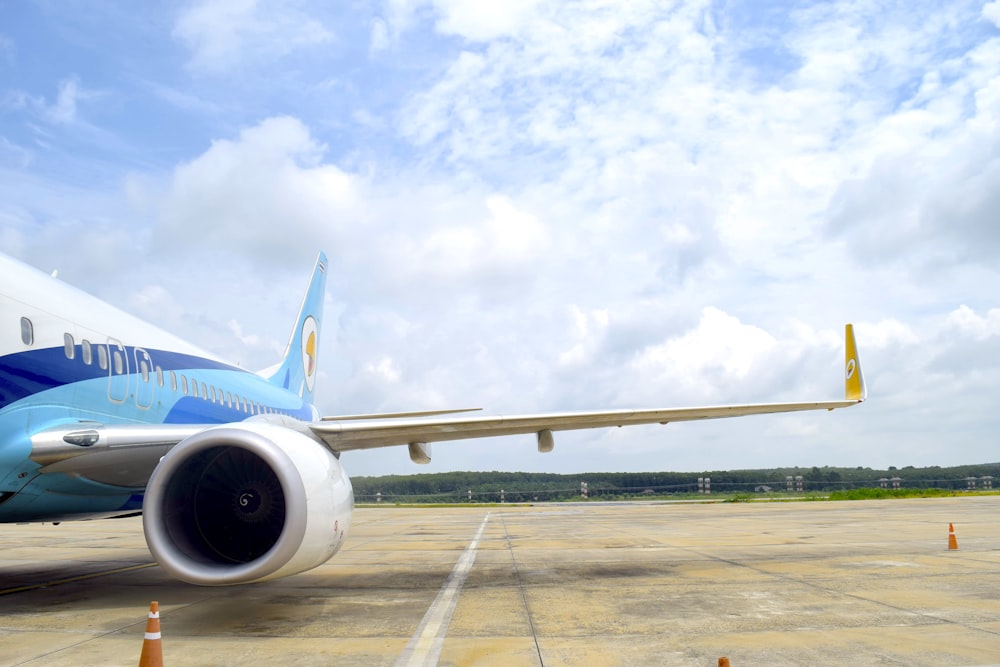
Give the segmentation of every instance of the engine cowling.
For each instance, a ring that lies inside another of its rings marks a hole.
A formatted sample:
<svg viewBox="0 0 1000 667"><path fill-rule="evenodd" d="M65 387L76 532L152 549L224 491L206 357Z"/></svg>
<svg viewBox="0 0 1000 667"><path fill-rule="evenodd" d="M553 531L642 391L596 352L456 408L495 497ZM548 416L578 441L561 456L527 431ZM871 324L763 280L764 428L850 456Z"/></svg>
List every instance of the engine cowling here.
<svg viewBox="0 0 1000 667"><path fill-rule="evenodd" d="M206 429L176 445L160 462L148 481L143 507L143 526L147 545L163 569L180 580L199 585L226 585L261 581L298 573L323 564L338 551L348 533L354 502L352 485L334 454L304 434L276 424L248 422Z"/></svg>

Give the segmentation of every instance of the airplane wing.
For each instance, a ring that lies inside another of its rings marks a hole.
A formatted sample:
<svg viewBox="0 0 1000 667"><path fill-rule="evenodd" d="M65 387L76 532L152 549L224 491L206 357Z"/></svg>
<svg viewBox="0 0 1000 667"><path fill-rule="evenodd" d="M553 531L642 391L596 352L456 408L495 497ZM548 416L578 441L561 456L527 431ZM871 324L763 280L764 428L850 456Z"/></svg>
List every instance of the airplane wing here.
<svg viewBox="0 0 1000 667"><path fill-rule="evenodd" d="M848 323L845 330L845 398L841 400L808 402L753 404L661 409L621 410L510 416L456 417L428 419L379 419L355 421L324 421L310 425L310 430L332 450L338 452L402 445L408 445L411 459L418 464L430 462L430 443L473 438L536 433L539 451L546 452L553 448L553 432L557 431L672 422L815 410L831 410L855 405L866 399L866 391L854 340L853 327Z"/></svg>
<svg viewBox="0 0 1000 667"><path fill-rule="evenodd" d="M761 404L682 408L558 413L516 416L498 416L469 418L382 420L355 422L323 422L310 425L311 430L332 450L339 452L402 445L409 445L411 458L418 463L430 462L428 443L475 438L536 433L540 451L552 451L552 433L556 431L674 422L813 410L829 410L857 405L861 400L844 400L835 401Z"/></svg>
<svg viewBox="0 0 1000 667"><path fill-rule="evenodd" d="M479 408L339 416L309 423L278 415L254 417L247 421L269 421L309 435L337 453L348 451L406 445L414 463L430 462L430 443L466 439L535 433L540 452L552 451L554 443L553 433L559 431L725 418L752 415L844 408L863 402L867 394L856 349L852 325L847 324L845 334L845 397L839 400L653 409L617 410L539 414L512 416L453 416ZM64 472L110 485L139 488L143 486L162 457L176 444L215 424L106 424L80 422L39 432L31 437L31 459L42 466L40 473Z"/></svg>

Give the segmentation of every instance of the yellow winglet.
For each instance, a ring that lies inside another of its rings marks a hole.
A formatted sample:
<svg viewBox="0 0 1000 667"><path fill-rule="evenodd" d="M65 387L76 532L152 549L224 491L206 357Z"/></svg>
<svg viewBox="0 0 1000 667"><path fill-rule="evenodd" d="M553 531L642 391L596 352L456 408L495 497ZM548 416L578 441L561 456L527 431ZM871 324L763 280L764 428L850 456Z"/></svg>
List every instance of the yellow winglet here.
<svg viewBox="0 0 1000 667"><path fill-rule="evenodd" d="M852 324L846 324L845 331L845 392L847 400L864 401L867 397L867 392L859 358Z"/></svg>

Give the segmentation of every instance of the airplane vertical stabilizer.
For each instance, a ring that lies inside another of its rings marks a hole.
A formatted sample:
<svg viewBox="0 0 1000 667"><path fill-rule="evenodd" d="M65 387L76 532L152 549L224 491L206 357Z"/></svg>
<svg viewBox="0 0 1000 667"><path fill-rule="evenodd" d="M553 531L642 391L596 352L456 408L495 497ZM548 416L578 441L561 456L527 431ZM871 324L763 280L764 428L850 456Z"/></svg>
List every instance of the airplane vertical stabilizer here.
<svg viewBox="0 0 1000 667"><path fill-rule="evenodd" d="M322 251L318 256L314 270L295 325L293 329L283 359L275 372L267 377L271 384L285 388L301 397L308 403L313 403L314 389L317 372L318 352L325 292L327 257Z"/></svg>

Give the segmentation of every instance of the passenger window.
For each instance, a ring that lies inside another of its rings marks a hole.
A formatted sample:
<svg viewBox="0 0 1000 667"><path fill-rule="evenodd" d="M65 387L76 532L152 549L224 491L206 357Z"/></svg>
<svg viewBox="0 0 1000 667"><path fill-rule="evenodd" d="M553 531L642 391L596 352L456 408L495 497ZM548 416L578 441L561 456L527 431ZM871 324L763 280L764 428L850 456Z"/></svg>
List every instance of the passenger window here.
<svg viewBox="0 0 1000 667"><path fill-rule="evenodd" d="M114 367L115 374L121 375L124 371L124 360L121 351L116 349L113 353L113 357Z"/></svg>
<svg viewBox="0 0 1000 667"><path fill-rule="evenodd" d="M192 396L197 397L195 398L199 397L198 386L198 382L192 379L191 384L191 390Z"/></svg>
<svg viewBox="0 0 1000 667"><path fill-rule="evenodd" d="M188 381L186 375L182 374L181 377L181 389L183 394L186 395L189 393L188 386Z"/></svg>
<svg viewBox="0 0 1000 667"><path fill-rule="evenodd" d="M140 360L140 370L143 382L149 382L150 376L148 365L145 360Z"/></svg>
<svg viewBox="0 0 1000 667"><path fill-rule="evenodd" d="M108 370L108 348L102 344L98 346L98 359L99 367L103 370Z"/></svg>
<svg viewBox="0 0 1000 667"><path fill-rule="evenodd" d="M176 392L178 388L177 382L177 378L175 372L171 370L172 371L168 371L170 382L171 391Z"/></svg>
<svg viewBox="0 0 1000 667"><path fill-rule="evenodd" d="M227 407L232 407L232 397L231 393L227 391L225 394L226 403ZM221 389L220 391L220 403L221 401Z"/></svg>
<svg viewBox="0 0 1000 667"><path fill-rule="evenodd" d="M205 382L201 382L201 388L202 396L206 399L210 398L209 397L208 387Z"/></svg>
<svg viewBox="0 0 1000 667"><path fill-rule="evenodd" d="M26 317L22 317L20 321L21 335L21 339L24 345L29 346L33 345L34 340L33 327L31 320Z"/></svg>
<svg viewBox="0 0 1000 667"><path fill-rule="evenodd" d="M165 383L164 380L164 376L163 369L157 365L156 369L157 381L159 386L163 388Z"/></svg>
<svg viewBox="0 0 1000 667"><path fill-rule="evenodd" d="M91 365L93 360L92 357L92 352L91 343L86 339L81 340L82 361L87 365Z"/></svg>
<svg viewBox="0 0 1000 667"><path fill-rule="evenodd" d="M75 358L75 344L74 337L69 333L64 333L64 350L66 358L71 360Z"/></svg>

